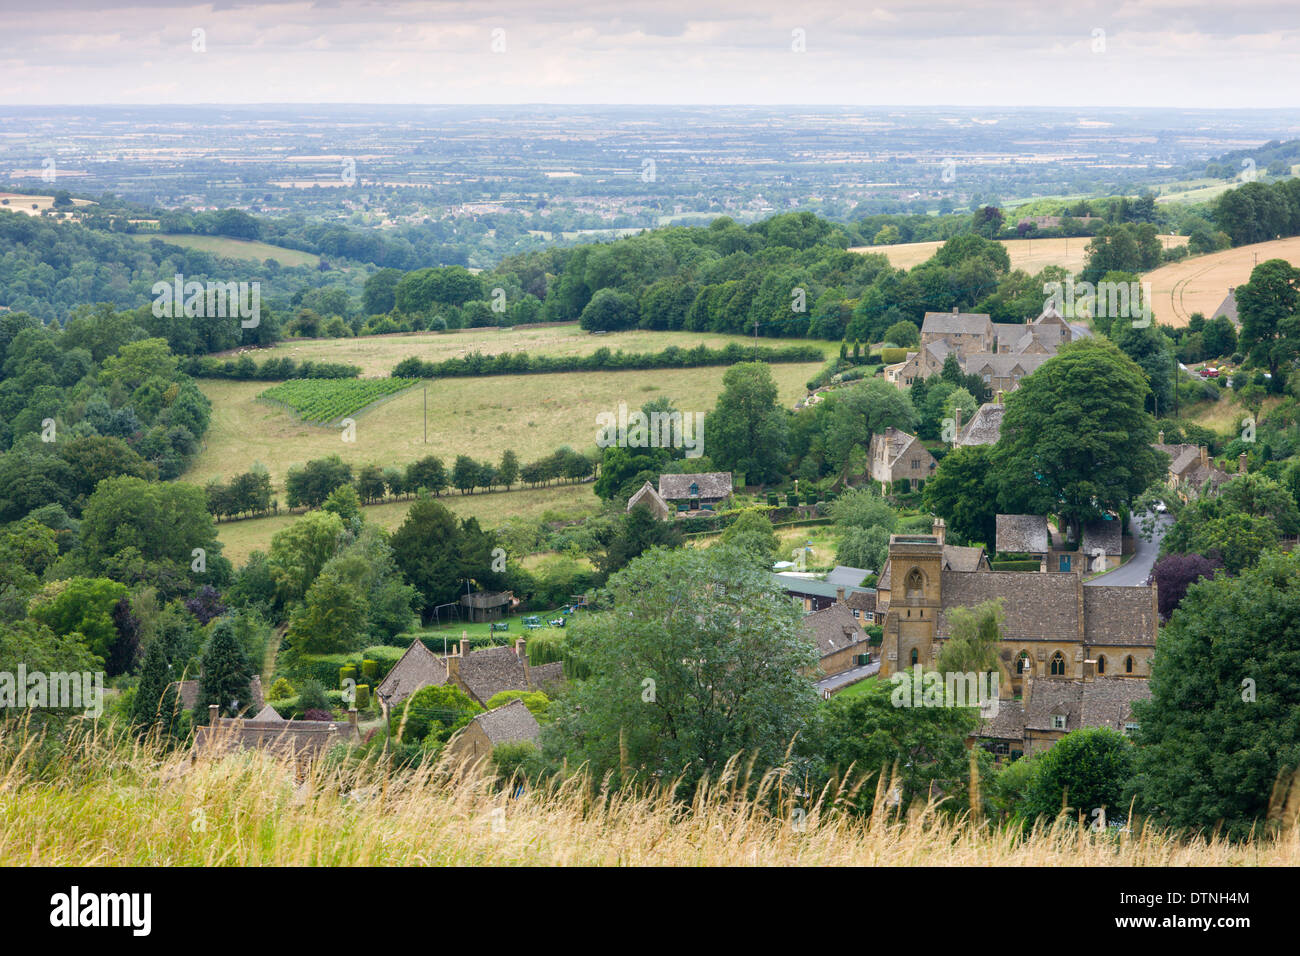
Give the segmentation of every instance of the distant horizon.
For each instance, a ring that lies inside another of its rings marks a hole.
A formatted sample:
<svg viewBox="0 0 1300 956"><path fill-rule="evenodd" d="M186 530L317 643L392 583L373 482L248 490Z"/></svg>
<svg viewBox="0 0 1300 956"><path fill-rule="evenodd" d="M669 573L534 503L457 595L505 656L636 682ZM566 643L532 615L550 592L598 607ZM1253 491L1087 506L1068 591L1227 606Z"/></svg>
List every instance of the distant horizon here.
<svg viewBox="0 0 1300 956"><path fill-rule="evenodd" d="M908 107L1027 108L1084 101L1089 109L1129 109L1133 98L1147 99L1146 109L1291 109L1300 81L1300 8L1271 0L1243 0L1227 10L1209 0L1090 0L1061 9L1022 0L877 0L865 7L815 0L794 11L772 0L629 0L539 5L531 0L504 0L488 9L469 0L445 0L433 5L407 0L224 0L220 3L161 0L8 0L0 14L0 105L266 105L270 104L547 105L801 106L812 103Z"/></svg>

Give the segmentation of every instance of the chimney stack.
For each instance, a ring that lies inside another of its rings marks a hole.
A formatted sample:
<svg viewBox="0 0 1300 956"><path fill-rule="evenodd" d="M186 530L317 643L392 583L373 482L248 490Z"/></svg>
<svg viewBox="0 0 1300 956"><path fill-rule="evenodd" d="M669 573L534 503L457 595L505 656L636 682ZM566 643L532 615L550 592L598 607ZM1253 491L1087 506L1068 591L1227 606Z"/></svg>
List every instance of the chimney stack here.
<svg viewBox="0 0 1300 956"><path fill-rule="evenodd" d="M526 642L524 637L518 637L515 642L515 651L518 658L522 661L527 660L526 647Z"/></svg>
<svg viewBox="0 0 1300 956"><path fill-rule="evenodd" d="M1029 667L1024 674L1022 682L1022 706L1024 713L1028 714L1032 695L1032 691L1033 679L1032 675L1034 663L1031 661Z"/></svg>
<svg viewBox="0 0 1300 956"><path fill-rule="evenodd" d="M940 545L943 545L945 541L946 525L944 521L941 517L935 517L932 527L932 533L937 538Z"/></svg>
<svg viewBox="0 0 1300 956"><path fill-rule="evenodd" d="M1243 452L1239 454L1238 463L1238 474L1246 474L1248 469L1248 458L1247 453Z"/></svg>
<svg viewBox="0 0 1300 956"><path fill-rule="evenodd" d="M467 656L470 652L470 643L465 632L463 632L459 645L459 656L463 658Z"/></svg>
<svg viewBox="0 0 1300 956"><path fill-rule="evenodd" d="M959 314L959 309L957 306L953 306L952 310L952 314L957 315L955 314Z"/></svg>
<svg viewBox="0 0 1300 956"><path fill-rule="evenodd" d="M359 731L358 712L357 708L354 706L349 708L348 713L348 722L354 735L359 735Z"/></svg>
<svg viewBox="0 0 1300 956"><path fill-rule="evenodd" d="M845 601L845 587L837 587L836 598L837 603L843 604Z"/></svg>
<svg viewBox="0 0 1300 956"><path fill-rule="evenodd" d="M1083 662L1083 682L1090 682L1095 681L1097 661L1092 659L1085 659Z"/></svg>
<svg viewBox="0 0 1300 956"><path fill-rule="evenodd" d="M962 409L959 405L954 408L954 415L955 435L960 436L962 425Z"/></svg>
<svg viewBox="0 0 1300 956"><path fill-rule="evenodd" d="M1199 448L1199 453L1200 463L1202 467L1208 467L1209 462L1208 453L1208 447L1202 444Z"/></svg>
<svg viewBox="0 0 1300 956"><path fill-rule="evenodd" d="M1000 405L1004 404L1004 392L1002 389L998 389L995 396L996 404Z"/></svg>
<svg viewBox="0 0 1300 956"><path fill-rule="evenodd" d="M220 709L218 704L210 704L208 709L209 713L209 725L214 727L219 716Z"/></svg>

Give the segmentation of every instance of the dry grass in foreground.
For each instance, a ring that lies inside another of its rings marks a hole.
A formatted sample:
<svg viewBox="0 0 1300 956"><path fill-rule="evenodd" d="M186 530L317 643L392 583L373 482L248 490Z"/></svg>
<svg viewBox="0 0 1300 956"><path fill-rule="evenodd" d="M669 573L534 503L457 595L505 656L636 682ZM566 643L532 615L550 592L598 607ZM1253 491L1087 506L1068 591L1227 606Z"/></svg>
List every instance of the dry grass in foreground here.
<svg viewBox="0 0 1300 956"><path fill-rule="evenodd" d="M761 865L1032 865L1280 865L1300 863L1300 840L1294 827L1286 835L1233 844L1214 838L1181 840L1151 829L1132 835L1095 834L1063 822L1020 838L1008 830L944 816L931 805L900 819L886 810L879 790L874 814L867 821L839 810L844 794L825 793L798 826L793 823L791 786L780 774L767 774L758 786L759 799L745 798L735 765L686 808L661 797L593 793L578 779L510 799L481 779L443 764L384 774L371 766L327 769L322 762L299 783L288 765L258 752L190 762L188 754L163 755L140 745L114 745L90 734L70 743L40 781L30 780L14 730L0 729L5 758L0 766L0 865Z"/></svg>

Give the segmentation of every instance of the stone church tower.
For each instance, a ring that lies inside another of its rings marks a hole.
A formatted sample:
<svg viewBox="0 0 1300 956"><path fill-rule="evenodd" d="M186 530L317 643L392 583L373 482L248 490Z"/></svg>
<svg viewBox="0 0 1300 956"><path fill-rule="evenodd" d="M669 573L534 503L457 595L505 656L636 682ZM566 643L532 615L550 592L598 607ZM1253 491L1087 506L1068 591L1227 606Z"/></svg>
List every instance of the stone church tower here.
<svg viewBox="0 0 1300 956"><path fill-rule="evenodd" d="M943 564L944 524L936 520L933 535L892 535L889 547L891 588L889 604L883 629L881 677L885 677L918 663L927 668L932 667L937 657L936 626L941 607L941 575Z"/></svg>

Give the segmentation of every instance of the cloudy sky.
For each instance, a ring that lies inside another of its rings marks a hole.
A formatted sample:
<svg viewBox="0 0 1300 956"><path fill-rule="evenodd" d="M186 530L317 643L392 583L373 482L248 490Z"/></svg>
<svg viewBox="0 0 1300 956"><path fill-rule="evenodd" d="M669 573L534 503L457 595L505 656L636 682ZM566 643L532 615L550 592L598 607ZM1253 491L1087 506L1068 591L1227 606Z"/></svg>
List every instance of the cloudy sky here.
<svg viewBox="0 0 1300 956"><path fill-rule="evenodd" d="M163 0L0 0L0 103L11 104L329 102L418 103L823 104L1276 107L1300 107L1300 2L1154 0L1053 2L1049 0L872 0L798 3L763 0L658 0L403 2L372 0L186 3Z"/></svg>

